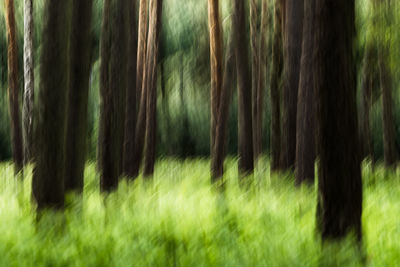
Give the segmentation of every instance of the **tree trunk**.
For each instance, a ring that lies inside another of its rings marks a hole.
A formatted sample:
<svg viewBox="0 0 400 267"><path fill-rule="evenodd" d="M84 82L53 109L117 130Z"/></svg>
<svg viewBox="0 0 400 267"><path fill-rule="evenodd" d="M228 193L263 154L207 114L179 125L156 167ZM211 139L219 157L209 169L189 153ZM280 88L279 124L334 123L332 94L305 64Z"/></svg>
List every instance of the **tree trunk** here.
<svg viewBox="0 0 400 267"><path fill-rule="evenodd" d="M362 100L362 125L361 127L362 131L360 136L363 138L363 157L366 157L374 161L373 146L370 125L370 111L372 104L372 96L373 78L374 72L373 68L374 60L373 60L376 55L376 50L374 46L370 44L367 44L365 50L364 60L362 72L362 82L361 86Z"/></svg>
<svg viewBox="0 0 400 267"><path fill-rule="evenodd" d="M274 10L274 37L272 50L272 60L271 83L270 87L271 121L270 129L271 133L270 141L271 151L271 173L280 169L281 136L281 128L280 93L283 64L283 56L282 41L283 33L282 29L283 27L284 5L283 0L276 0Z"/></svg>
<svg viewBox="0 0 400 267"><path fill-rule="evenodd" d="M395 167L397 159L395 139L395 129L392 106L393 106L392 91L393 84L392 77L389 65L389 47L381 44L379 50L378 62L379 66L380 76L380 80L382 91L382 105L383 109L382 113L383 125L383 132L384 154L384 160L385 166L391 168Z"/></svg>
<svg viewBox="0 0 400 267"><path fill-rule="evenodd" d="M135 143L133 156L133 160L131 163L131 168L128 173L129 177L133 179L138 176L141 162L144 145L145 137L147 97L148 92L146 90L145 74L146 66L146 50L147 34L148 4L147 0L141 0L139 10L139 24L138 29L139 37L138 42L137 65L137 88L138 92L137 96L139 101L137 112L137 119L135 133Z"/></svg>
<svg viewBox="0 0 400 267"><path fill-rule="evenodd" d="M209 24L210 46L211 79L211 93L210 91L211 99L210 101L211 105L211 114L210 153L213 153L214 149L216 132L216 128L218 117L218 110L220 99L222 83L222 78L223 71L222 66L223 62L222 46L223 48L222 37L222 30L220 21L219 8L219 0L208 0L208 20ZM212 159L216 155L211 155Z"/></svg>
<svg viewBox="0 0 400 267"><path fill-rule="evenodd" d="M235 66L233 38L231 37L227 54L225 60L225 64L223 80L222 88L219 107L218 118L216 126L216 132L214 150L211 155L212 155L211 162L211 178L213 182L215 182L223 177L224 171L224 162L226 151L226 144L228 121L230 101L231 96L232 92L232 83Z"/></svg>
<svg viewBox="0 0 400 267"><path fill-rule="evenodd" d="M260 30L259 47L259 58L257 84L256 112L255 120L257 124L256 131L257 146L256 147L257 150L255 154L257 159L262 152L263 136L262 130L263 128L264 96L265 94L264 90L266 73L267 73L267 68L266 55L265 51L267 50L266 45L266 33L268 29L268 5L267 0L262 1L261 26Z"/></svg>
<svg viewBox="0 0 400 267"><path fill-rule="evenodd" d="M288 1L286 4L286 20L284 21L285 25L284 51L285 69L285 82L283 88L283 117L282 138L281 167L285 170L290 170L294 168L296 153L296 133L297 109L298 91L300 71L300 64L302 49L303 16L304 10L304 0L298 0L296 1Z"/></svg>
<svg viewBox="0 0 400 267"><path fill-rule="evenodd" d="M314 169L316 153L315 151L314 102L314 88L313 61L314 45L313 41L314 35L315 15L315 0L304 1L303 47L302 46L301 68L300 72L299 85L297 113L296 148L296 164L295 173L296 183L299 184L305 182L314 183Z"/></svg>
<svg viewBox="0 0 400 267"><path fill-rule="evenodd" d="M362 187L358 132L357 127L356 84L356 76L353 49L355 30L355 0L316 0L315 40L314 60L313 64L316 100L317 137L318 151L320 158L318 190L317 225L323 240L342 238L352 231L361 239Z"/></svg>
<svg viewBox="0 0 400 267"><path fill-rule="evenodd" d="M259 37L260 33L258 30L258 13L257 0L250 0L250 28L251 50L251 56L252 92L252 106L253 140L253 147L254 161L256 162L258 158L259 154L259 147L260 145L258 137L258 126L259 128L257 117L258 119L258 97L259 99L258 90L258 81L260 73L259 67L260 65L259 59L260 61L259 53L261 52L259 48Z"/></svg>
<svg viewBox="0 0 400 267"><path fill-rule="evenodd" d="M33 39L34 28L33 17L33 0L24 0L24 80L25 82L24 87L23 110L23 128L24 156L24 164L28 163L33 159L32 155L33 153L32 149L33 145L33 130L34 88L34 61L33 54L34 56Z"/></svg>
<svg viewBox="0 0 400 267"><path fill-rule="evenodd" d="M251 77L249 65L248 49L246 43L246 32L245 9L244 0L234 0L233 18L234 20L232 31L234 32L234 42L236 58L236 62L238 86L238 153L239 159L238 163L239 173L243 175L251 174L254 170L252 122L252 106L251 83Z"/></svg>
<svg viewBox="0 0 400 267"><path fill-rule="evenodd" d="M68 85L68 41L65 40L65 30L68 29L68 15L71 1L46 0L44 10L44 26L42 34L42 47L40 77L40 87L38 103L38 115L35 124L35 168L33 172L32 187L33 196L36 200L38 209L41 210L45 208L63 208L64 204L65 146L66 104Z"/></svg>
<svg viewBox="0 0 400 267"><path fill-rule="evenodd" d="M137 113L137 91L141 89L137 85L137 73L138 31L136 19L136 1L129 1L129 26L128 49L127 70L128 68L127 78L126 107L125 129L124 140L123 173L129 177L132 177L132 167L133 155L135 147L135 137Z"/></svg>
<svg viewBox="0 0 400 267"><path fill-rule="evenodd" d="M5 0L5 15L7 32L8 50L8 91L9 109L11 125L11 134L13 157L15 169L15 173L17 173L23 168L23 148L21 128L20 121L19 98L18 75L18 56L17 49L16 26L14 12L14 0Z"/></svg>
<svg viewBox="0 0 400 267"><path fill-rule="evenodd" d="M86 159L86 146L87 134L88 112L88 99L91 52L91 28L92 0L72 0L72 24L70 40L70 69L67 114L66 145L65 168L66 168L65 183L65 191L72 191L83 192L83 187L84 171Z"/></svg>
<svg viewBox="0 0 400 267"><path fill-rule="evenodd" d="M127 47L126 43L127 39L127 30L126 23L128 14L125 1L121 0L113 0L110 2L104 1L103 28L103 38L102 43L104 51L102 51L102 64L108 64L101 67L105 77L101 81L101 95L102 101L101 110L103 123L100 129L103 132L98 135L101 137L101 154L100 158L102 167L101 178L101 187L102 191L109 191L117 187L119 177L122 173L122 163L125 108L126 78L127 70L126 65Z"/></svg>
<svg viewBox="0 0 400 267"><path fill-rule="evenodd" d="M145 141L146 139L145 147L146 147L143 173L144 177L153 175L154 171L155 158L156 154L156 125L157 89L157 63L159 48L159 42L162 23L162 10L163 0L150 0L150 13L149 34L147 47L148 47L146 58L146 68L145 79L146 91L148 91L146 115L146 132Z"/></svg>

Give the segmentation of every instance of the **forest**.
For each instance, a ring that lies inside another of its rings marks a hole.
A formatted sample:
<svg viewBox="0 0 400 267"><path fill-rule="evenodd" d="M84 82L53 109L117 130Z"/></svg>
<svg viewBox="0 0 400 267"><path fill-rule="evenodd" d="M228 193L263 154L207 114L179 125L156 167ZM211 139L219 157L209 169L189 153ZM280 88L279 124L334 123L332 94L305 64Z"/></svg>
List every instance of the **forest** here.
<svg viewBox="0 0 400 267"><path fill-rule="evenodd" d="M400 3L393 0L14 0L0 1L0 266L396 266L400 260L400 157Z"/></svg>

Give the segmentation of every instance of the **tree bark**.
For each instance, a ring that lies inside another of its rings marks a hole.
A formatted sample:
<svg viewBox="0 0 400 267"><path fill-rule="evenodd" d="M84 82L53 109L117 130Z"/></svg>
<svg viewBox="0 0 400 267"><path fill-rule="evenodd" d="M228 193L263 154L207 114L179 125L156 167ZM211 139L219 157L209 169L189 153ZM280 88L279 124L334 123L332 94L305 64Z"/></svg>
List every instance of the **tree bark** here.
<svg viewBox="0 0 400 267"><path fill-rule="evenodd" d="M282 138L281 167L285 170L290 170L294 168L296 153L296 134L297 108L298 92L300 69L300 64L302 48L302 41L304 6L304 0L298 0L296 1L288 1L286 4L286 15L284 37L285 82L283 88L283 117Z"/></svg>
<svg viewBox="0 0 400 267"><path fill-rule="evenodd" d="M138 35L138 31L136 19L136 1L129 1L129 25L128 50L127 69L128 71L127 76L126 109L124 143L124 152L123 161L124 165L123 169L123 173L129 177L132 177L132 167L133 155L135 147L135 137L137 113L137 91L141 89L137 87L137 69Z"/></svg>
<svg viewBox="0 0 400 267"><path fill-rule="evenodd" d="M259 154L259 147L260 145L258 137L258 126L259 128L257 117L258 119L258 97L259 99L258 90L258 83L259 75L261 74L259 69L260 63L260 59L259 55L261 51L259 50L260 46L259 39L261 32L258 31L258 13L257 0L250 0L250 28L251 50L251 71L252 79L251 77L252 89L252 106L253 140L253 147L254 161L256 162L258 158Z"/></svg>
<svg viewBox="0 0 400 267"><path fill-rule="evenodd" d="M300 184L304 182L313 183L315 170L314 167L316 154L315 150L314 103L314 87L313 62L314 44L313 40L314 36L315 15L315 0L304 1L304 14L303 37L301 64L299 84L297 111L296 147L296 162L295 173L296 183Z"/></svg>
<svg viewBox="0 0 400 267"><path fill-rule="evenodd" d="M145 137L146 118L147 102L147 97L148 93L146 90L145 74L146 66L147 34L148 4L147 0L141 0L139 10L139 27L138 31L139 35L138 43L137 64L137 88L138 92L137 96L139 101L137 112L137 119L135 133L135 144L133 154L133 160L131 163L131 168L128 174L131 179L138 177L144 147Z"/></svg>
<svg viewBox="0 0 400 267"><path fill-rule="evenodd" d="M281 113L280 102L281 104L280 93L283 64L283 55L282 40L283 34L282 27L283 29L284 5L284 0L275 0L274 15L274 37L272 50L272 66L271 77L270 94L271 98L270 102L271 106L271 123L270 127L271 135L270 139L271 153L271 172L278 171L280 168L281 137Z"/></svg>
<svg viewBox="0 0 400 267"><path fill-rule="evenodd" d="M216 133L214 149L211 160L211 178L212 182L216 182L222 178L224 173L224 161L226 153L226 144L228 121L229 110L231 94L232 94L232 85L233 75L235 68L234 47L233 42L233 38L231 37L227 53L225 60L225 64L223 80L222 88L219 107L218 118L216 126Z"/></svg>
<svg viewBox="0 0 400 267"><path fill-rule="evenodd" d="M370 111L372 104L372 93L373 83L374 69L373 71L374 58L376 58L376 49L372 44L367 44L365 50L363 67L362 72L362 82L361 86L362 100L362 125L361 127L362 131L360 136L363 138L363 156L368 158L374 162L373 144L370 126Z"/></svg>
<svg viewBox="0 0 400 267"><path fill-rule="evenodd" d="M66 104L68 85L68 52L67 54L68 43L65 39L65 30L68 29L68 16L71 1L46 0L44 10L44 26L42 34L42 47L40 77L40 87L38 103L38 115L35 124L35 168L33 172L32 187L33 195L37 203L37 207L40 211L45 208L63 208L64 204L65 146Z"/></svg>
<svg viewBox="0 0 400 267"><path fill-rule="evenodd" d="M122 162L124 129L126 82L127 69L126 67L127 47L126 43L127 39L127 25L126 23L128 14L125 1L121 0L113 0L110 2L104 1L103 28L104 41L102 55L102 64L108 64L101 67L105 77L101 81L101 94L102 102L101 109L103 124L99 129L103 132L98 135L101 137L101 154L100 158L102 167L100 181L101 179L101 187L102 191L111 191L117 187L119 177L122 173ZM104 23L106 22L110 25Z"/></svg>
<svg viewBox="0 0 400 267"><path fill-rule="evenodd" d="M216 132L216 128L218 117L218 110L220 99L222 83L222 78L223 71L222 66L223 62L222 46L223 48L222 37L222 30L220 21L219 8L219 0L208 0L208 20L209 24L210 46L211 79L211 91L210 93L211 97L210 101L211 105L211 115L210 152L213 153L214 149ZM215 157L213 154L211 157Z"/></svg>
<svg viewBox="0 0 400 267"><path fill-rule="evenodd" d="M234 42L236 58L237 77L238 85L238 157L239 155L238 163L238 167L240 175L247 175L252 173L254 169L253 147L252 108L251 81L251 77L249 65L248 49L246 43L246 32L245 9L244 0L235 0L234 3L233 16L234 22L232 30L234 33Z"/></svg>
<svg viewBox="0 0 400 267"><path fill-rule="evenodd" d="M148 91L146 115L146 132L145 141L146 139L145 148L146 146L143 174L145 177L152 176L154 172L154 168L156 152L156 125L157 89L157 63L159 48L160 33L161 31L162 10L163 0L150 0L150 13L149 34L147 47L148 47L146 58L146 68L145 79L146 91Z"/></svg>
<svg viewBox="0 0 400 267"><path fill-rule="evenodd" d="M23 168L23 148L21 128L20 121L19 98L18 73L18 59L17 46L16 27L14 5L14 0L5 0L5 16L7 33L8 49L8 91L9 109L11 125L11 134L13 158L15 169L15 173L18 173Z"/></svg>
<svg viewBox="0 0 400 267"><path fill-rule="evenodd" d="M24 157L24 164L29 163L33 158L33 150L32 152L33 144L33 135L34 91L34 56L33 38L34 34L33 11L33 0L24 0L24 82L23 115L23 127Z"/></svg>
<svg viewBox="0 0 400 267"><path fill-rule="evenodd" d="M314 71L316 101L317 137L318 151L320 159L318 189L317 226L323 240L342 238L352 231L361 240L362 188L358 132L357 127L356 84L356 76L353 49L353 43L355 35L355 0L317 0L316 4L315 41L315 46L313 67Z"/></svg>
<svg viewBox="0 0 400 267"><path fill-rule="evenodd" d="M72 23L70 41L70 69L67 114L66 145L65 168L66 168L65 183L65 191L83 192L84 172L86 157L87 124L88 122L88 99L91 53L91 27L92 5L92 0L72 0Z"/></svg>
<svg viewBox="0 0 400 267"><path fill-rule="evenodd" d="M393 107L392 91L393 83L390 68L388 64L389 60L389 48L385 45L380 44L378 59L379 68L380 76L380 80L382 91L382 103L383 111L382 109L383 132L384 154L384 162L386 167L393 168L395 167L397 160L397 156L395 138L395 130L392 105Z"/></svg>

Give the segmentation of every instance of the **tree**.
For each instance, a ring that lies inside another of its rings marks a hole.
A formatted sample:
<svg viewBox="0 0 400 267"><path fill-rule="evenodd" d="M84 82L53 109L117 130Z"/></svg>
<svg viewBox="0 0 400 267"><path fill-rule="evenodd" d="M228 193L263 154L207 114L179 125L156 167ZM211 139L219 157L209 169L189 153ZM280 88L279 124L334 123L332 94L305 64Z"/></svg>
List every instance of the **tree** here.
<svg viewBox="0 0 400 267"><path fill-rule="evenodd" d="M284 0L276 0L274 10L274 30L272 50L272 60L271 83L270 87L271 121L270 129L271 133L270 141L271 151L271 172L276 171L280 169L281 136L281 123L280 92L283 63L283 52L282 45L283 29L284 25L283 20L285 10L284 7Z"/></svg>
<svg viewBox="0 0 400 267"><path fill-rule="evenodd" d="M219 0L208 0L208 21L209 25L210 45L210 53L211 75L211 89L210 93L211 97L210 101L211 105L211 119L210 148L210 152L213 153L214 149L215 142L216 136L216 131L218 116L218 111L220 99L222 83L223 67L223 56L222 52L223 48L222 37L222 30L220 21L219 8ZM215 154L210 156L214 158Z"/></svg>
<svg viewBox="0 0 400 267"><path fill-rule="evenodd" d="M70 67L67 115L66 142L65 169L66 169L65 182L65 190L82 192L83 188L84 170L86 158L86 135L88 119L88 97L91 54L91 26L92 0L83 1L79 0L72 0L72 22L70 38Z"/></svg>
<svg viewBox="0 0 400 267"><path fill-rule="evenodd" d="M234 21L232 31L234 32L234 36L233 40L235 48L238 89L238 152L239 160L238 165L240 175L246 175L252 173L254 169L253 147L252 108L251 85L251 75L250 73L248 51L246 43L246 30L245 11L244 0L234 0L233 17Z"/></svg>
<svg viewBox="0 0 400 267"><path fill-rule="evenodd" d="M64 204L65 146L66 104L68 85L68 55L67 53L68 43L65 39L65 29L68 29L68 17L70 1L46 0L44 8L44 22L42 36L42 46L40 76L40 89L38 99L38 113L35 122L35 167L33 172L32 187L33 196L36 200L38 209L41 210L45 208L63 208Z"/></svg>
<svg viewBox="0 0 400 267"><path fill-rule="evenodd" d="M376 61L377 55L376 47L369 41L365 48L364 59L362 71L362 81L361 88L362 100L361 105L362 115L361 136L363 139L363 157L367 157L374 161L373 146L371 131L370 126L370 111L372 104L372 95L374 84L374 65L376 65Z"/></svg>
<svg viewBox="0 0 400 267"><path fill-rule="evenodd" d="M8 91L9 109L11 125L11 133L13 157L15 170L17 174L22 168L23 164L23 148L21 128L20 122L19 99L18 76L18 58L17 47L16 26L14 12L14 0L5 0L5 16L7 32L8 50Z"/></svg>
<svg viewBox="0 0 400 267"><path fill-rule="evenodd" d="M282 138L281 167L285 170L289 170L294 167L296 154L296 133L297 109L298 93L300 69L300 64L302 48L302 39L304 7L304 0L298 0L296 1L289 1L286 3L284 39L285 82L283 88L283 110L282 119L283 117Z"/></svg>
<svg viewBox="0 0 400 267"><path fill-rule="evenodd" d="M24 82L23 115L23 127L24 157L24 163L26 164L32 160L33 136L33 126L34 92L34 60L33 53L34 55L33 40L34 33L33 14L33 0L24 0Z"/></svg>
<svg viewBox="0 0 400 267"><path fill-rule="evenodd" d="M127 18L127 14L126 2L122 0L113 0L110 2L106 0L104 4L103 24L101 46L101 73L100 90L101 102L100 109L101 117L99 139L99 143L101 174L101 189L104 191L109 191L117 187L119 177L122 172L123 140L124 131L125 115L126 73L127 75L126 63L127 47L126 43L127 39L127 29L126 24Z"/></svg>
<svg viewBox="0 0 400 267"><path fill-rule="evenodd" d="M129 33L128 40L128 45L127 72L128 70L127 79L126 103L125 126L124 142L123 169L123 173L131 178L132 175L132 169L131 169L133 158L133 152L135 148L135 137L137 113L137 91L141 89L137 85L137 69L138 35L138 31L136 19L136 1L129 1L129 25L128 29Z"/></svg>
<svg viewBox="0 0 400 267"><path fill-rule="evenodd" d="M319 159L320 159L318 189L317 224L319 232L324 240L342 238L348 233L354 231L357 237L361 239L362 187L360 162L359 143L357 127L356 86L356 76L353 49L353 44L355 33L355 0L317 0L315 12L315 46L313 66L316 100L317 140Z"/></svg>
<svg viewBox="0 0 400 267"><path fill-rule="evenodd" d="M383 133L384 155L384 162L386 167L394 168L397 161L397 156L395 138L395 128L393 114L393 100L392 96L393 84L393 80L390 65L390 42L385 39L387 33L384 27L390 25L390 1L385 0L383 1L379 1L375 3L380 16L380 19L379 23L382 36L379 36L378 40L378 57L379 75L382 94L382 109Z"/></svg>
<svg viewBox="0 0 400 267"><path fill-rule="evenodd" d="M232 85L233 75L235 68L234 48L233 44L233 40L232 36L229 45L228 50L225 59L225 63L223 80L219 106L218 111L218 116L216 124L216 132L214 150L211 155L211 173L212 181L216 181L223 177L224 171L224 162L226 151L226 145L227 131L230 100L232 92Z"/></svg>
<svg viewBox="0 0 400 267"><path fill-rule="evenodd" d="M150 0L150 13L149 32L147 48L146 65L146 70L144 80L146 87L146 92L148 90L146 116L146 130L145 141L146 139L145 148L146 146L145 155L144 168L143 172L144 176L151 176L154 172L156 140L156 117L157 95L157 63L159 48L160 31L161 31L162 8L163 0Z"/></svg>
<svg viewBox="0 0 400 267"><path fill-rule="evenodd" d="M314 36L314 28L315 20L314 16L315 12L315 0L304 1L304 13L303 36L302 52L299 85L297 111L296 147L296 162L295 173L296 183L300 184L305 181L311 183L314 181L314 166L316 154L315 149L314 97L313 64L313 60L314 44L313 40Z"/></svg>
<svg viewBox="0 0 400 267"><path fill-rule="evenodd" d="M260 38L261 32L258 31L258 8L256 0L250 0L250 28L251 50L251 69L252 99L252 115L253 137L253 145L254 161L257 161L260 151L260 141L258 138L258 129L260 125L258 125L258 97L259 99L258 90L258 84L259 76L261 75L259 67L260 67L260 53L261 53L259 40Z"/></svg>
<svg viewBox="0 0 400 267"><path fill-rule="evenodd" d="M147 7L148 3L147 0L141 0L139 8L139 27L138 31L139 35L138 43L137 64L137 89L138 91L137 98L139 101L137 112L137 120L136 122L134 150L133 152L131 165L127 173L130 178L135 178L138 176L144 147L145 137L146 118L147 102L147 97L148 93L146 90L144 78L145 74L146 65L147 35L147 28L148 12Z"/></svg>

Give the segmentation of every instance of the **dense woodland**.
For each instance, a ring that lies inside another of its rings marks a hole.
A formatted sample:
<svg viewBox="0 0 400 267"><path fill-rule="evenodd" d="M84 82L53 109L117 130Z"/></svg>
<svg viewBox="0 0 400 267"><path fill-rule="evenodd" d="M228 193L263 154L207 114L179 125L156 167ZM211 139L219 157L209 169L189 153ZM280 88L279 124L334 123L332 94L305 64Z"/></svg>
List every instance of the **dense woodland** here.
<svg viewBox="0 0 400 267"><path fill-rule="evenodd" d="M276 190L281 190L285 201L292 198L295 217L307 218L307 227L318 234L306 233L325 244L336 239L357 250L360 264L370 261L377 265L369 251L371 229L366 218L371 208L369 200L382 197L373 185L385 183L382 190L395 190L398 182L397 167L400 149L399 69L399 2L387 0L138 0L134 1L116 0L3 0L0 6L0 157L4 179L0 183L14 179L24 190L15 192L20 208L39 223L52 224L48 216L68 215L71 207L85 210L85 203L94 203L91 194L102 198L106 214L113 207L112 216L118 217L117 195L121 198L121 206L142 204L140 213L150 208L149 216L157 217L148 205L152 194L158 194L158 201L181 207L186 198L188 210L208 209L204 201L213 199L218 220L215 227L227 232L227 239L240 228L238 220L246 220L251 211L232 213L240 205L231 199L249 193L248 199L243 200L243 209L257 207L261 201L279 202ZM202 259L197 249L185 246L200 237L186 237L179 241L172 231L159 241L166 249L162 257L173 259L153 264L190 265L195 257ZM227 266L237 261L244 265L287 265L284 260L268 261L262 256L246 259L233 255L226 258ZM208 257L201 265L224 265L223 257ZM311 264L345 264L331 255L333 262L324 262L323 256ZM235 252L241 242L254 242L250 234L243 241L229 241ZM185 262L180 250L191 251L193 258ZM185 183L188 178L187 190L194 192L192 197L179 190ZM180 201L168 199L168 192L175 192ZM185 216L177 208L167 216ZM400 259L400 254L395 255L383 264ZM1 194L7 195L11 187L6 184ZM129 213L135 222L139 218L129 208ZM110 231L119 224L111 218ZM254 225L244 229L262 227L256 219ZM256 213L261 221L269 216ZM121 265L114 261L104 265ZM265 228L260 236L268 235ZM195 201L203 201L199 208Z"/></svg>

